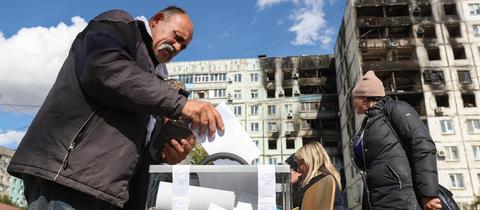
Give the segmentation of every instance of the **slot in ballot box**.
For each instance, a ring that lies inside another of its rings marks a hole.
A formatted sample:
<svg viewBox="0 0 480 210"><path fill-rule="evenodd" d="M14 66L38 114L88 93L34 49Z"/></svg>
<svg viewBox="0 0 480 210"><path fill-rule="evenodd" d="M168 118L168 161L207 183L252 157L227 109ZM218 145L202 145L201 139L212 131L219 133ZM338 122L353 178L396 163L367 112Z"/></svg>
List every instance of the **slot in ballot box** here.
<svg viewBox="0 0 480 210"><path fill-rule="evenodd" d="M183 209L193 210L258 210L262 209L281 210L292 210L291 203L290 167L286 165L257 166L253 165L197 165L181 166L189 169L184 168L178 172L178 166L164 165L152 165L149 170L150 176L146 208L148 210L154 210L181 209L183 208L176 208L179 204L184 205ZM181 180L186 176L187 181ZM188 209L184 206L188 204Z"/></svg>

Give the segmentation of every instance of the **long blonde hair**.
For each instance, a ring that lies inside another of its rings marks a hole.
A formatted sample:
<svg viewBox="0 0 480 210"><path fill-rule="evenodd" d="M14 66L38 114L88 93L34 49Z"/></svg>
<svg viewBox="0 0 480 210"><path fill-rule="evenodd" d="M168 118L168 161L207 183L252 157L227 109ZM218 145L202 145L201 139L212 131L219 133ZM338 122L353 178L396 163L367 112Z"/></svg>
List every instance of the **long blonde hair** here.
<svg viewBox="0 0 480 210"><path fill-rule="evenodd" d="M309 183L311 179L320 174L323 173L333 176L338 185L341 190L342 188L340 180L340 175L331 161L329 156L323 146L318 142L313 142L306 144L298 150L295 154L295 160L300 164L302 160L307 167L307 173L302 175L304 178L301 184L301 187L305 187Z"/></svg>

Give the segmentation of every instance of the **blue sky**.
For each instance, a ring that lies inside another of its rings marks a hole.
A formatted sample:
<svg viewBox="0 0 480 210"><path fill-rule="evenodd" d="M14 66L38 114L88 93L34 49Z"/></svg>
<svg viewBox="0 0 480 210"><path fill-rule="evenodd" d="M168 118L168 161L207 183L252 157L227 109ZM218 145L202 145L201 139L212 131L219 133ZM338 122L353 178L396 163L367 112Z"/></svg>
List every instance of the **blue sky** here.
<svg viewBox="0 0 480 210"><path fill-rule="evenodd" d="M174 61L202 60L238 58L251 58L263 53L269 56L280 56L318 54L328 54L333 52L333 47L346 1L333 0L184 0L143 1L112 0L94 1L88 0L50 1L19 0L3 2L0 12L4 18L0 19L0 124L0 145L12 148L16 147L36 112L36 105L40 105L52 84L65 57L70 44L76 34L81 30L91 18L105 10L114 9L122 9L135 16L143 15L148 17L167 5L176 5L186 9L194 23L195 30L194 37L187 50L178 56ZM16 104L9 106L4 104Z"/></svg>

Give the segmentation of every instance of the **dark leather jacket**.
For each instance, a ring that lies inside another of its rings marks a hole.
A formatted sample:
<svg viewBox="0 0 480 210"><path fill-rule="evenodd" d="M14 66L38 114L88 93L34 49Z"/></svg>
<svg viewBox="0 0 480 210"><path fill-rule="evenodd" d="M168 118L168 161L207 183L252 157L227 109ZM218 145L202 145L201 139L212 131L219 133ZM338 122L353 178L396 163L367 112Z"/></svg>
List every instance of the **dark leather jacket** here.
<svg viewBox="0 0 480 210"><path fill-rule="evenodd" d="M146 128L150 113L178 119L187 99L156 74L155 69L157 62L152 55L151 40L146 31L143 22L137 22L125 11L113 10L101 14L93 19L83 31L77 35L54 84L20 144L8 167L8 172L15 176L30 175L53 181L91 195L122 208L129 199L129 183L138 172L139 166L146 163L147 157L144 152L147 130ZM144 171L149 167L142 167Z"/></svg>

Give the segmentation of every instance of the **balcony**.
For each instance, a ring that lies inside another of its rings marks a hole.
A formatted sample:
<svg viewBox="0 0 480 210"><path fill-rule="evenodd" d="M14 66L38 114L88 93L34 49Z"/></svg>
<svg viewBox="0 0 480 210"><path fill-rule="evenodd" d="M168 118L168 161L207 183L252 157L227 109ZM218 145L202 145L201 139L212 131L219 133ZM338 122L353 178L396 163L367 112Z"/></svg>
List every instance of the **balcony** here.
<svg viewBox="0 0 480 210"><path fill-rule="evenodd" d="M415 70L419 69L419 66L418 61L414 60L404 60L400 61L373 61L365 62L362 64L362 68L364 71L372 69L379 71L385 70L389 71L396 70Z"/></svg>
<svg viewBox="0 0 480 210"><path fill-rule="evenodd" d="M357 25L359 28L370 27L375 27L396 26L407 26L412 25L412 19L408 16L405 16L401 17L359 17L357 21Z"/></svg>
<svg viewBox="0 0 480 210"><path fill-rule="evenodd" d="M357 0L355 4L355 6L366 6L383 5L402 5L409 4L410 1L408 0Z"/></svg>
<svg viewBox="0 0 480 210"><path fill-rule="evenodd" d="M327 78L325 77L320 77L316 78L300 78L298 79L298 83L303 86L309 86L326 85L327 83Z"/></svg>
<svg viewBox="0 0 480 210"><path fill-rule="evenodd" d="M410 39L397 39L393 40L389 39L361 39L359 42L359 48L362 49L383 49L393 47L410 47L414 45L413 41Z"/></svg>

